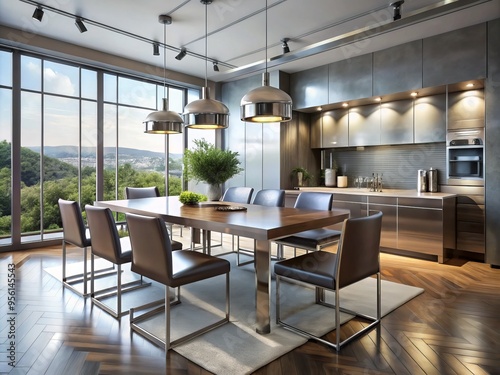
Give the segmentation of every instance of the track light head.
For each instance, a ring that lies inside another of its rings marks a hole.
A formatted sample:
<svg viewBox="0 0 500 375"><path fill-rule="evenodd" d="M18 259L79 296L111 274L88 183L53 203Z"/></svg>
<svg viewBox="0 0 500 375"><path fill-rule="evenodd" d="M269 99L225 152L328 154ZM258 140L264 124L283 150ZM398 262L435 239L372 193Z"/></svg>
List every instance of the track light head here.
<svg viewBox="0 0 500 375"><path fill-rule="evenodd" d="M76 26L80 32L81 33L83 33L87 31L87 29L83 22L82 18L78 17L77 19L76 17L75 24Z"/></svg>
<svg viewBox="0 0 500 375"><path fill-rule="evenodd" d="M213 69L215 72L219 72L218 62L217 61L213 61Z"/></svg>
<svg viewBox="0 0 500 375"><path fill-rule="evenodd" d="M179 61L183 59L186 55L186 49L184 48L183 47L177 56L175 56L175 59L179 60Z"/></svg>
<svg viewBox="0 0 500 375"><path fill-rule="evenodd" d="M400 0L398 1L397 1L390 3L390 6L393 7L393 12L394 10L393 16L393 20L395 21L399 19L401 19L401 6L404 2L404 0Z"/></svg>
<svg viewBox="0 0 500 375"><path fill-rule="evenodd" d="M42 21L44 14L44 12L41 6L38 6L35 10L32 16L32 18L38 20L40 22Z"/></svg>
<svg viewBox="0 0 500 375"><path fill-rule="evenodd" d="M290 51L289 47L287 43L290 39L288 38L284 38L282 39L281 39L283 51L284 55L285 53L289 53Z"/></svg>
<svg viewBox="0 0 500 375"><path fill-rule="evenodd" d="M158 56L160 55L159 48L159 43L155 42L154 44L153 42L153 54L154 56Z"/></svg>

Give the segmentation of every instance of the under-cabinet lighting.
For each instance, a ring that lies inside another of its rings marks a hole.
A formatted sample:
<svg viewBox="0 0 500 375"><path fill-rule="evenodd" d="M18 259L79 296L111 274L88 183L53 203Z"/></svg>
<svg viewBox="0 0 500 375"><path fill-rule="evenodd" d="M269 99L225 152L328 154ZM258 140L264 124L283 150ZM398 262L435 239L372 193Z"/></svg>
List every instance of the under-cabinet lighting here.
<svg viewBox="0 0 500 375"><path fill-rule="evenodd" d="M375 101L379 102L383 99L381 97L377 97L376 99L375 97Z"/></svg>
<svg viewBox="0 0 500 375"><path fill-rule="evenodd" d="M322 109L322 107L320 106L316 108L318 109L316 110L321 111Z"/></svg>
<svg viewBox="0 0 500 375"><path fill-rule="evenodd" d="M349 104L348 103L344 103L341 105L345 108L349 106Z"/></svg>
<svg viewBox="0 0 500 375"><path fill-rule="evenodd" d="M470 83L466 84L467 89L468 88L470 88L474 87L474 84L473 83Z"/></svg>
<svg viewBox="0 0 500 375"><path fill-rule="evenodd" d="M410 94L413 98L414 97L418 96L418 93L417 92L413 92Z"/></svg>

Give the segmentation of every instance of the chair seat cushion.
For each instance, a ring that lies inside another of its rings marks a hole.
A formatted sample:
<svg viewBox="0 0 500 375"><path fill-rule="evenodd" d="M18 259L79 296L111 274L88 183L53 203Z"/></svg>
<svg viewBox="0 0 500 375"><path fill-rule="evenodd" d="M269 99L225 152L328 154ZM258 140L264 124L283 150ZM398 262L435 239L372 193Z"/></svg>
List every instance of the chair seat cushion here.
<svg viewBox="0 0 500 375"><path fill-rule="evenodd" d="M226 260L193 251L176 251L172 253L172 281L169 286L174 287L180 286L205 279L224 274L230 271L230 263Z"/></svg>
<svg viewBox="0 0 500 375"><path fill-rule="evenodd" d="M324 228L320 228L296 233L294 235L283 238L276 242L295 247L310 249L315 249L319 246L335 242L339 240L341 232L336 230Z"/></svg>
<svg viewBox="0 0 500 375"><path fill-rule="evenodd" d="M275 272L277 275L286 277L318 286L330 289L335 289L334 269L337 257L336 254L324 251L319 252L314 252L306 254L300 256L277 262L274 267Z"/></svg>

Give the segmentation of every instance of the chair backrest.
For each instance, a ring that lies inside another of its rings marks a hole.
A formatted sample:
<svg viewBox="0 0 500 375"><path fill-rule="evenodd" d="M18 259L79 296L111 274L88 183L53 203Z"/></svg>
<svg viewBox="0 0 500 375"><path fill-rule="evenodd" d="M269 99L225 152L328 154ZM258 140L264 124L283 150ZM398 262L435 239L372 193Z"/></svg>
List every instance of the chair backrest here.
<svg viewBox="0 0 500 375"><path fill-rule="evenodd" d="M120 239L112 213L109 208L97 207L90 205L86 205L85 208L87 216L87 220L92 238L92 252L96 255L116 264L120 264L121 254L122 250L121 247Z"/></svg>
<svg viewBox="0 0 500 375"><path fill-rule="evenodd" d="M58 202L63 228L64 241L65 241L81 248L86 247L90 245L90 239L86 235L86 231L80 207L78 203L79 202L59 199Z"/></svg>
<svg viewBox="0 0 500 375"><path fill-rule="evenodd" d="M256 205L268 206L277 207L284 207L285 199L285 191L280 189L264 189L257 192L252 203Z"/></svg>
<svg viewBox="0 0 500 375"><path fill-rule="evenodd" d="M329 193L319 192L301 192L298 196L294 206L296 208L304 209L325 210L332 210L333 194Z"/></svg>
<svg viewBox="0 0 500 375"><path fill-rule="evenodd" d="M160 195L158 188L155 186L151 186L153 187L127 187L125 188L126 198L129 199L147 198L152 197L159 197Z"/></svg>
<svg viewBox="0 0 500 375"><path fill-rule="evenodd" d="M127 214L126 219L129 232L132 250L132 262L131 269L132 271L169 286L172 278L172 249L169 235L163 222L160 218L150 217L133 214Z"/></svg>
<svg viewBox="0 0 500 375"><path fill-rule="evenodd" d="M221 200L222 201L238 203L246 203L246 204L250 203L252 195L254 189L250 187L229 187L225 192Z"/></svg>
<svg viewBox="0 0 500 375"><path fill-rule="evenodd" d="M346 286L370 276L380 271L380 263L379 259L380 249L380 242L382 219L382 212L377 212L369 216L347 219L344 222L341 236L337 252L337 263L335 266L336 278L339 284L339 288Z"/></svg>

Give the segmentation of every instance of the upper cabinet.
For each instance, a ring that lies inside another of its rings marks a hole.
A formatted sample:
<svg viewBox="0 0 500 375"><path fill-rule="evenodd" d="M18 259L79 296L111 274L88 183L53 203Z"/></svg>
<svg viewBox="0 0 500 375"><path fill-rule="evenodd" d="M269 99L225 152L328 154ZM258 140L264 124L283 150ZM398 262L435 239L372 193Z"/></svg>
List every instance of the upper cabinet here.
<svg viewBox="0 0 500 375"><path fill-rule="evenodd" d="M485 126L485 109L484 90L472 90L461 92L450 93L448 97L448 129L463 129L483 127Z"/></svg>
<svg viewBox="0 0 500 375"><path fill-rule="evenodd" d="M333 63L328 65L329 69L328 77L329 91L328 99L329 103L333 103L356 99L366 98L372 96L372 54L357 56Z"/></svg>
<svg viewBox="0 0 500 375"><path fill-rule="evenodd" d="M328 65L324 65L319 67L295 73L290 75L290 92L293 99L293 108L298 109L324 105L329 103L328 92Z"/></svg>
<svg viewBox="0 0 500 375"><path fill-rule="evenodd" d="M380 145L380 125L381 121L380 114L380 104L375 104L373 105L367 105L349 109L349 146L363 146Z"/></svg>
<svg viewBox="0 0 500 375"><path fill-rule="evenodd" d="M414 105L414 143L446 142L446 94L440 94L426 97L416 98Z"/></svg>
<svg viewBox="0 0 500 375"><path fill-rule="evenodd" d="M381 121L380 144L384 145L413 143L413 100L400 100L381 104Z"/></svg>
<svg viewBox="0 0 500 375"><path fill-rule="evenodd" d="M460 82L473 79L480 79L486 77L486 55L487 34L486 23L476 25L435 36L423 39L423 87L430 87Z"/></svg>
<svg viewBox="0 0 500 375"><path fill-rule="evenodd" d="M349 124L348 109L336 109L334 110L324 112L322 118L322 148L343 147L348 147Z"/></svg>
<svg viewBox="0 0 500 375"><path fill-rule="evenodd" d="M314 149L315 148L322 148L322 138L323 134L322 127L322 112L315 112L310 115L310 147Z"/></svg>
<svg viewBox="0 0 500 375"><path fill-rule="evenodd" d="M373 53L373 95L378 96L412 90L422 89L422 40L418 40Z"/></svg>

